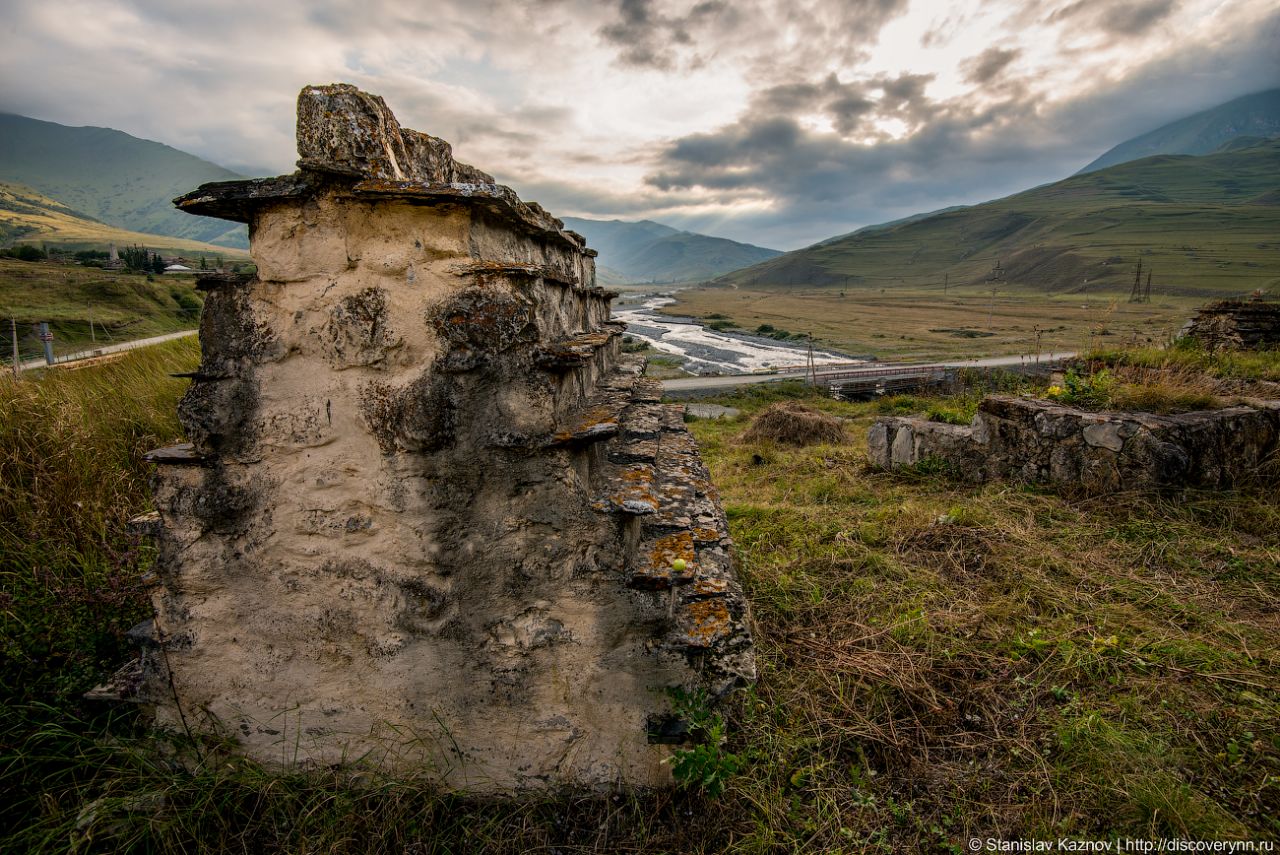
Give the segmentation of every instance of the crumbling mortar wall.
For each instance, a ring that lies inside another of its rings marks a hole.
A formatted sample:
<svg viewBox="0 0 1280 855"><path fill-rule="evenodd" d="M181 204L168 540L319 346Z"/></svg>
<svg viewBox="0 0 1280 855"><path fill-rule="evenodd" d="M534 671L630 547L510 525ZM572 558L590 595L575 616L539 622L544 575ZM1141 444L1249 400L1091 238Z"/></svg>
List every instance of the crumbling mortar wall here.
<svg viewBox="0 0 1280 855"><path fill-rule="evenodd" d="M1280 447L1280 401L1254 401L1246 406L1166 416L1137 412L1087 412L1048 401L993 394L982 401L970 426L958 426L905 417L880 418L868 431L868 455L873 466L887 470L928 461L947 463L961 477L974 481L1005 479L1054 483L1092 494L1182 486L1228 487L1259 476Z"/></svg>
<svg viewBox="0 0 1280 855"><path fill-rule="evenodd" d="M191 445L154 452L158 547L155 636L139 698L154 706L159 722L230 734L250 757L285 766L367 765L397 773L425 773L451 788L503 793L550 788L669 785L668 748L649 731L669 711L667 689L704 687L716 696L755 678L747 606L733 573L723 513L683 422L619 348L621 326L609 320L610 293L594 286L594 253L549 215L449 156L447 143L399 127L381 100L346 86L306 88L299 99L300 174L207 186L177 201L184 210L249 222L256 278L209 277L201 362L179 412ZM675 554L690 562L689 578L669 578ZM675 550L652 544L674 536Z"/></svg>

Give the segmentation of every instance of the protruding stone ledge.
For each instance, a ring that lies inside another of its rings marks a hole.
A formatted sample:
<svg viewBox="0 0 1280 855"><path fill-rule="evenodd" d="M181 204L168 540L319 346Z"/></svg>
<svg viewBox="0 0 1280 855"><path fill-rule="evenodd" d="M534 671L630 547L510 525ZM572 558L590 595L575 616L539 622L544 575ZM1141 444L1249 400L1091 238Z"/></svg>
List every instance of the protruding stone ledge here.
<svg viewBox="0 0 1280 855"><path fill-rule="evenodd" d="M580 334L568 339L548 343L535 354L534 361L539 367L552 371L567 371L581 366L594 359L599 350L607 346L618 333L610 329Z"/></svg>
<svg viewBox="0 0 1280 855"><path fill-rule="evenodd" d="M492 261L485 260L458 264L451 267L451 272L461 277L474 277L482 282L493 277L539 279L572 287L580 284L569 275L548 266L528 263Z"/></svg>
<svg viewBox="0 0 1280 855"><path fill-rule="evenodd" d="M995 394L984 399L969 427L902 417L881 418L869 429L868 452L872 466L888 470L928 462L941 463L966 480L1009 479L1055 483L1092 494L1179 486L1226 487L1258 475L1262 464L1277 453L1280 442L1280 401L1254 401L1251 405L1173 415L1132 412L1087 412L1047 401Z"/></svg>
<svg viewBox="0 0 1280 855"><path fill-rule="evenodd" d="M201 274L197 278L195 286L197 290L208 292L243 287L251 283L255 277L251 274L210 272Z"/></svg>
<svg viewBox="0 0 1280 855"><path fill-rule="evenodd" d="M163 465L188 466L201 466L205 464L205 457L197 452L192 443L181 443L175 445L153 450L143 454L142 458L145 462Z"/></svg>

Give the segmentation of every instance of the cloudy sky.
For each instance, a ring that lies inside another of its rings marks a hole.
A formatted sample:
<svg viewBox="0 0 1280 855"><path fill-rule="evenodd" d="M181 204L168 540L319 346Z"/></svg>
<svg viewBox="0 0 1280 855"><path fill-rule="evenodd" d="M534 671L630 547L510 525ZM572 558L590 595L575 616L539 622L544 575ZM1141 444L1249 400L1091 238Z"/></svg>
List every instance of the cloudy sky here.
<svg viewBox="0 0 1280 855"><path fill-rule="evenodd" d="M293 100L303 84L346 81L383 95L403 124L452 141L456 154L560 215L656 219L678 226L784 249L911 213L989 199L1069 175L1119 141L1230 98L1280 85L1280 8L1271 0L626 0L218 0L6 0L0 31L0 110L73 125L103 125L166 143L252 175L293 171Z"/></svg>

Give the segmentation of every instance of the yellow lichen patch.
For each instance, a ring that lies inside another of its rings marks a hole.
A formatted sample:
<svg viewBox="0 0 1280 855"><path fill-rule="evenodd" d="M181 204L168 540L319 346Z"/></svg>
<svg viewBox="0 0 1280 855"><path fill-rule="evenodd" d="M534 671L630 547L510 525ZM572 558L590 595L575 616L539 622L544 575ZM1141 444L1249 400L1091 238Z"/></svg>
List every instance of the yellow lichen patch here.
<svg viewBox="0 0 1280 855"><path fill-rule="evenodd" d="M696 542L702 543L719 541L724 535L721 531L711 528L697 528L692 533L692 539Z"/></svg>
<svg viewBox="0 0 1280 855"><path fill-rule="evenodd" d="M621 486L605 497L605 506L638 508L642 506L652 511L657 509L659 505L658 499L652 492L653 472L650 467L640 464L628 468L617 477Z"/></svg>
<svg viewBox="0 0 1280 855"><path fill-rule="evenodd" d="M650 553L650 561L654 568L670 568L676 559L683 559L691 569L687 572L692 573L692 566L696 557L694 549L692 533L684 531L661 538L656 541Z"/></svg>
<svg viewBox="0 0 1280 855"><path fill-rule="evenodd" d="M728 582L723 579L703 577L695 581L692 587L692 591L697 595L706 596L720 595L728 592L729 588Z"/></svg>
<svg viewBox="0 0 1280 855"><path fill-rule="evenodd" d="M720 599L705 599L688 603L684 608L689 620L685 626L685 635L690 645L709 646L716 641L731 634L732 626L732 619L724 602Z"/></svg>

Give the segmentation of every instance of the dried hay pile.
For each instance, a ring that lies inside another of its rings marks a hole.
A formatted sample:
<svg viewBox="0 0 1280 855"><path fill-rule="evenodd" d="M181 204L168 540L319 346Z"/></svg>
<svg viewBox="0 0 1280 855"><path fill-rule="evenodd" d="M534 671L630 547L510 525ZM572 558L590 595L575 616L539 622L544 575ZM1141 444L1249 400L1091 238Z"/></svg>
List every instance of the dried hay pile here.
<svg viewBox="0 0 1280 855"><path fill-rule="evenodd" d="M742 441L748 442L771 441L800 447L823 443L839 443L847 440L841 423L838 419L795 402L783 402L771 405L757 415L749 428L741 437Z"/></svg>

